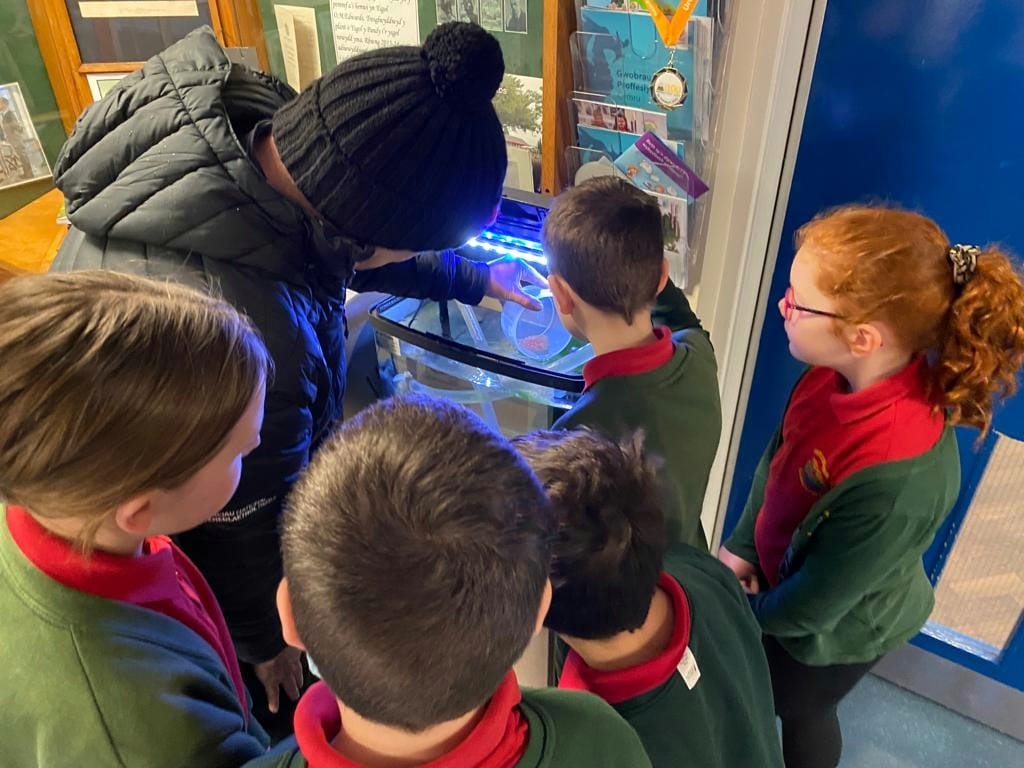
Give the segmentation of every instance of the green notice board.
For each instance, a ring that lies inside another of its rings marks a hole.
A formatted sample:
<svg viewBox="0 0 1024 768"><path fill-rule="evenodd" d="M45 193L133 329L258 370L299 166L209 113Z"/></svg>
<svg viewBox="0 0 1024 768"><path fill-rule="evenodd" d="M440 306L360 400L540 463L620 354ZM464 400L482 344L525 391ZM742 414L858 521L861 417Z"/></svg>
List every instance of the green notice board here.
<svg viewBox="0 0 1024 768"><path fill-rule="evenodd" d="M543 0L418 0L418 14L421 40L440 22L451 20L476 21L493 33L502 45L508 73L537 78L542 77L543 19ZM336 65L331 21L330 0L259 0L262 21L268 50L271 72L281 78L286 78L274 5L312 8L316 10L317 31L322 69L325 73Z"/></svg>
<svg viewBox="0 0 1024 768"><path fill-rule="evenodd" d="M497 38L503 50L507 74L538 78L542 77L543 27L543 0L419 0L419 16L421 39L427 35L437 24L449 21L469 21L480 24Z"/></svg>

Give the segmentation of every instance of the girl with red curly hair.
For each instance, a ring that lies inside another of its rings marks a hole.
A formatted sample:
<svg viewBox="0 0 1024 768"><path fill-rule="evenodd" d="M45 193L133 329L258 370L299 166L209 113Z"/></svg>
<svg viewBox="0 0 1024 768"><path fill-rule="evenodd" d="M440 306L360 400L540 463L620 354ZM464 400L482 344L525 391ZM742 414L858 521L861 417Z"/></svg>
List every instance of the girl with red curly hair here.
<svg viewBox="0 0 1024 768"><path fill-rule="evenodd" d="M1018 372L1024 360L1024 286L1019 271L1001 249L951 244L937 224L920 214L886 207L847 206L821 214L798 231L789 287L779 303L792 355L811 366L793 390L780 428L759 465L742 519L718 554L743 583L762 628L773 681L776 714L782 719L786 768L835 768L842 745L836 705L883 655L904 643L924 626L935 601L921 558L958 497L960 466L953 425L970 425L987 432L995 403L1016 391Z"/></svg>

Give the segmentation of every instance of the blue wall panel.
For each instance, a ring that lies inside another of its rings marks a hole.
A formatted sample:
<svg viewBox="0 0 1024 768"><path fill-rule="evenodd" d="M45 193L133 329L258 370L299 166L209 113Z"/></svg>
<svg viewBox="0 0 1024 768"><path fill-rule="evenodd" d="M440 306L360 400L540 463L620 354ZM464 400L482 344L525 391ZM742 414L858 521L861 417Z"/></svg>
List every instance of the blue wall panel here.
<svg viewBox="0 0 1024 768"><path fill-rule="evenodd" d="M788 285L795 230L822 209L849 202L887 201L921 211L937 220L954 242L973 243L1000 242L1020 256L1024 250L1024 1L1012 0L829 0L813 77L765 325L763 329L725 525L726 536L739 518L759 457L778 424L790 390L803 367L789 356L782 322L773 306ZM1024 687L1024 633L1021 629L1002 660L992 664L926 638L917 643L1017 687ZM1024 440L1024 395L1018 395L997 414L994 427L1003 433ZM959 430L964 479L976 478L986 457L974 452L975 430ZM954 535L969 497L964 498L940 537ZM939 565L940 542L928 554L929 568ZM977 483L965 482L965 492Z"/></svg>
<svg viewBox="0 0 1024 768"><path fill-rule="evenodd" d="M821 209L848 202L889 201L921 211L936 219L955 243L1000 241L1018 254L1024 254L1024 3L1019 0L830 0L827 7L766 320L762 334L725 530L734 525L760 455L778 423L789 391L803 367L788 355L784 330L774 304L787 287L794 231ZM1003 410L995 426L1004 432L1024 439L1024 398L1018 397Z"/></svg>

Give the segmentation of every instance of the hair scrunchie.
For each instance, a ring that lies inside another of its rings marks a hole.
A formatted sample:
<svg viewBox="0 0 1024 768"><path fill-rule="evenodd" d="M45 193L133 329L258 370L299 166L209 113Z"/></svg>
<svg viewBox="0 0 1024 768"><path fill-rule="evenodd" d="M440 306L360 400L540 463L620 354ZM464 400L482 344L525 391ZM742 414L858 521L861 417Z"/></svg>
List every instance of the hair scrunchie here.
<svg viewBox="0 0 1024 768"><path fill-rule="evenodd" d="M978 246L957 244L949 247L948 256L953 268L953 280L956 285L963 286L970 280L974 273L981 250Z"/></svg>

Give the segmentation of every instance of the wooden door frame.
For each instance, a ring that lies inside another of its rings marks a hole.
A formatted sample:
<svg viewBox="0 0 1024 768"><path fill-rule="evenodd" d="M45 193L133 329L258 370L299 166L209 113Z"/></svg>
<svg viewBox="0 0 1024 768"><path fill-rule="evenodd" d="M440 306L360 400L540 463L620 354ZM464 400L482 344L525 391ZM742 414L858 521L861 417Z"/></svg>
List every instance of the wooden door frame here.
<svg viewBox="0 0 1024 768"><path fill-rule="evenodd" d="M64 128L70 134L78 117L93 101L87 74L131 72L142 66L143 62L113 62L83 63L68 12L65 0L27 0L27 5ZM268 65L267 52L257 0L209 0L210 14L216 36L225 47L255 47L261 67L266 69Z"/></svg>
<svg viewBox="0 0 1024 768"><path fill-rule="evenodd" d="M570 119L567 101L574 88L570 43L570 37L577 27L576 5L574 0L546 0L544 4L542 124L541 159L541 189L545 194L556 195L567 186L565 148L571 145L573 128Z"/></svg>

